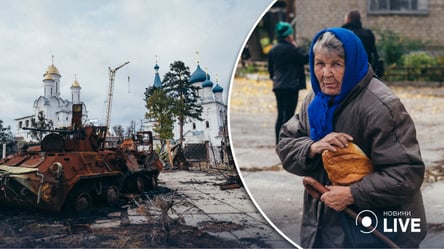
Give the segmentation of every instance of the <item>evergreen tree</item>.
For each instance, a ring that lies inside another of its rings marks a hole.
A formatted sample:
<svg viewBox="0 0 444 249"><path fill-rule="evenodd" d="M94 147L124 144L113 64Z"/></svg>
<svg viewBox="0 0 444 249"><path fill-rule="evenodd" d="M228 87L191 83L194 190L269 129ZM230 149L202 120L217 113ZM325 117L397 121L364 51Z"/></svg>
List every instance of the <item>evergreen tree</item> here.
<svg viewBox="0 0 444 249"><path fill-rule="evenodd" d="M3 122L4 121L0 120L0 156L5 156L9 154L12 154L17 151L16 142L14 141L14 137L11 131L11 127L9 126L5 127L3 126ZM3 144L6 144L6 155L4 155L2 154L3 150Z"/></svg>
<svg viewBox="0 0 444 249"><path fill-rule="evenodd" d="M11 131L11 127L10 126L6 127L3 126L3 120L0 120L0 144L4 144L5 143L7 144L13 142L13 136Z"/></svg>
<svg viewBox="0 0 444 249"><path fill-rule="evenodd" d="M125 132L123 127L121 126L123 125L117 124L119 125L115 125L112 127L114 132L116 136L121 137L125 136L124 135L124 131Z"/></svg>
<svg viewBox="0 0 444 249"><path fill-rule="evenodd" d="M148 111L146 112L145 117L150 120L155 121L155 125L153 129L159 136L163 145L166 140L170 139L174 136L173 131L173 114L172 109L173 103L173 99L169 96L166 93L163 89L154 87L150 87L146 89L145 96L146 107Z"/></svg>
<svg viewBox="0 0 444 249"><path fill-rule="evenodd" d="M199 97L198 94L198 87L193 86L189 83L190 73L189 67L185 65L182 61L174 61L170 66L170 71L165 74L162 84L162 87L165 91L167 95L171 97L174 101L172 107L172 111L174 115L177 119L179 123L180 131L180 138L179 143L182 144L183 142L183 127L185 123L187 118L192 119L202 120L201 116L202 110L202 106L198 105L197 102Z"/></svg>
<svg viewBox="0 0 444 249"><path fill-rule="evenodd" d="M46 119L46 118L42 110L38 113L37 120L34 118L31 119L31 127L34 128L45 130L51 129L53 128L53 124L52 120L51 120ZM39 131L31 130L31 132L30 133L32 138L38 140L38 142L41 142L44 136L43 137L44 132L43 131Z"/></svg>

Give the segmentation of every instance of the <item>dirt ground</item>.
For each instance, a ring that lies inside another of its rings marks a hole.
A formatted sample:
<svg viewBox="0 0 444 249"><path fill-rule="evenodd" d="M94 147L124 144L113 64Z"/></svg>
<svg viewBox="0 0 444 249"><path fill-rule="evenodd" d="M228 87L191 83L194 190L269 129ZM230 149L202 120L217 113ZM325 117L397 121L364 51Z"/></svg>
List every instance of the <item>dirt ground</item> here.
<svg viewBox="0 0 444 249"><path fill-rule="evenodd" d="M176 189L181 186L197 184L201 186L205 185L214 186L215 191L223 191L216 185L224 182L214 180L222 177L211 173L202 173L198 172L190 174L191 179L184 179L171 188L162 183L157 190L148 192L144 195L130 196L122 199L118 208L102 207L97 207L82 215L58 214L34 210L23 210L7 208L0 208L0 248L7 248L240 248L251 247L252 245L270 247L266 243L254 238L242 238L238 240L226 239L217 234L245 229L249 226L234 220L223 220L201 221L194 226L186 224L183 216L177 214L177 210L189 210L197 208L187 201L188 196ZM167 178L176 174L185 174L178 171L176 172L165 172L160 176L160 180ZM201 176L209 181L205 183L201 180L195 180L196 175L208 174ZM241 188L233 191L245 191ZM249 202L247 197L244 202ZM181 213L187 214L187 211Z"/></svg>
<svg viewBox="0 0 444 249"><path fill-rule="evenodd" d="M84 216L73 216L60 214L56 215L40 211L26 210L15 210L3 208L0 213L0 247L5 248L155 248L166 248L177 247L181 248L212 247L241 247L237 241L224 240L207 233L211 231L227 229L236 229L236 225L228 223L224 224L208 224L202 229L186 225L175 219L162 220L162 216L152 217L150 222L143 224L130 225L106 228L94 226L101 221L110 219L110 214L125 213L123 209L113 209L101 207ZM171 190L165 189L158 195L165 197L171 194ZM124 219L124 215L119 215L118 219Z"/></svg>

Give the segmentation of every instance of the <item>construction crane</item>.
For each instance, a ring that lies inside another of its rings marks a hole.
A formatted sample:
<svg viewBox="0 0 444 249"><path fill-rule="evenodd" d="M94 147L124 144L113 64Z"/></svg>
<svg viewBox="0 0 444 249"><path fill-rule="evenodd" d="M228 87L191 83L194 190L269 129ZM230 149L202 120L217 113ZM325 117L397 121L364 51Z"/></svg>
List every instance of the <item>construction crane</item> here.
<svg viewBox="0 0 444 249"><path fill-rule="evenodd" d="M112 104L113 92L115 77L116 71L129 63L129 60L121 65L115 68L113 68L109 67L109 86L106 107L106 125L110 130L110 123Z"/></svg>

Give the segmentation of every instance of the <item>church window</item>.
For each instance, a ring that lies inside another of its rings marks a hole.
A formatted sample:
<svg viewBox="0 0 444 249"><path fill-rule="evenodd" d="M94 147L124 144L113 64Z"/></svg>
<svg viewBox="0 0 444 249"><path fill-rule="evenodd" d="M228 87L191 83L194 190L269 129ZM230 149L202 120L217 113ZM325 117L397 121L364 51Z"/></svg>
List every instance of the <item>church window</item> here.
<svg viewBox="0 0 444 249"><path fill-rule="evenodd" d="M21 129L23 124L22 121L19 121L18 125L19 129L20 127Z"/></svg>
<svg viewBox="0 0 444 249"><path fill-rule="evenodd" d="M206 128L210 128L210 126L209 121L206 121Z"/></svg>
<svg viewBox="0 0 444 249"><path fill-rule="evenodd" d="M25 127L29 127L29 120L26 120L25 123Z"/></svg>
<svg viewBox="0 0 444 249"><path fill-rule="evenodd" d="M193 124L193 130L197 129L196 128L196 124L194 122Z"/></svg>

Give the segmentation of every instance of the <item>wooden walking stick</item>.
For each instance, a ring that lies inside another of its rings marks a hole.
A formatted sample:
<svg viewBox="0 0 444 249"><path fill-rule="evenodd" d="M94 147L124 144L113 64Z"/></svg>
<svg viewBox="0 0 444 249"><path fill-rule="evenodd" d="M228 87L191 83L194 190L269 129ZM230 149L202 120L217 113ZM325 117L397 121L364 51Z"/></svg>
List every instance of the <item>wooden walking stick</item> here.
<svg viewBox="0 0 444 249"><path fill-rule="evenodd" d="M315 179L311 177L304 177L303 179L303 183L305 188L310 195L314 198L320 200L321 195L329 190ZM365 228L369 231L373 231L372 233L379 239L391 248L395 248L399 249L400 247L382 233L374 228L372 225L369 226ZM356 212L351 209L352 208L347 207L342 211L344 212L349 216L355 220L357 219L360 224L362 224L362 220L361 217L358 217Z"/></svg>

